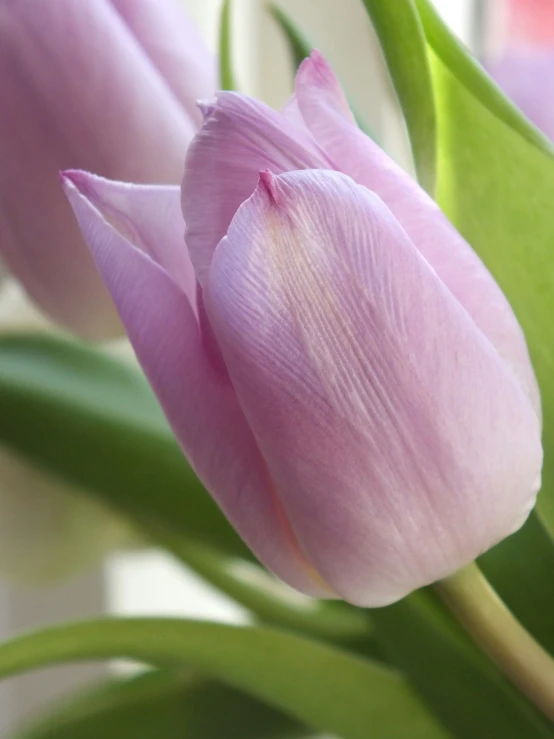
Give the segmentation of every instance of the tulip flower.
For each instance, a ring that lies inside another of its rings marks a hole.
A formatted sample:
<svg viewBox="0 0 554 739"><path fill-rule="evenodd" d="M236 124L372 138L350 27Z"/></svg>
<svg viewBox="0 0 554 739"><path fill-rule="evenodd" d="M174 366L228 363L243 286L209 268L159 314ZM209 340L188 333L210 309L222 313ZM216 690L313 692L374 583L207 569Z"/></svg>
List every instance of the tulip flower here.
<svg viewBox="0 0 554 739"><path fill-rule="evenodd" d="M496 35L500 36L489 53L485 55L485 65L487 70L506 94L538 128L550 138L554 140L554 3L550 0L503 0L498 5L498 14L492 17L492 22L496 20L501 27Z"/></svg>
<svg viewBox="0 0 554 739"><path fill-rule="evenodd" d="M323 59L315 52L298 71L295 97L281 114L241 94L225 92L203 107L206 120L189 149L181 195L186 229L185 249L178 189L116 183L79 171L65 173L65 187L94 259L116 304L139 359L189 460L240 534L270 570L299 590L321 597L340 597L362 606L382 606L461 567L522 525L536 499L542 462L540 400L523 333L507 301L486 268L430 198L356 126L339 84Z"/></svg>
<svg viewBox="0 0 554 739"><path fill-rule="evenodd" d="M0 1L0 88L2 92L2 113L0 117L0 158L3 166L0 181L0 257L36 303L55 321L89 339L109 338L122 330L117 314L90 257L57 179L59 170L72 166L90 169L111 178L153 183L178 183L181 179L186 149L200 121L193 110L196 97L214 94L215 86L214 63L174 0L27 0L23 2Z"/></svg>

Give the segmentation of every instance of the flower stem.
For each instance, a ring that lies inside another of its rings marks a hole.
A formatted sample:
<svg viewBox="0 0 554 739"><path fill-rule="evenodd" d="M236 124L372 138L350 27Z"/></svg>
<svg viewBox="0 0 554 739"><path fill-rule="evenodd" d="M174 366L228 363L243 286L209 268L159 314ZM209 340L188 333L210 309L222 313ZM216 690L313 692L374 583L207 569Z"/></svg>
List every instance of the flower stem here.
<svg viewBox="0 0 554 739"><path fill-rule="evenodd" d="M449 608L478 644L512 681L550 720L554 722L554 660L523 627L505 605L483 575L476 564L472 563L434 586Z"/></svg>

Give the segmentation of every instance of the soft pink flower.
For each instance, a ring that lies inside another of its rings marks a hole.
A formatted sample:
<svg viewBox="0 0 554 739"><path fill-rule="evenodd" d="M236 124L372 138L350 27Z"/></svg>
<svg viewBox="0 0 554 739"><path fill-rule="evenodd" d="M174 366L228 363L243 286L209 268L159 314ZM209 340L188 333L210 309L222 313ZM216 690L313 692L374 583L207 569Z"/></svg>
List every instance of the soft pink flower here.
<svg viewBox="0 0 554 739"><path fill-rule="evenodd" d="M523 334L502 292L479 259L430 198L355 125L337 80L320 56L314 53L299 69L295 98L282 114L240 94L224 93L205 107L206 120L190 148L182 191L188 253L183 243L178 189L118 184L81 172L66 172L66 190L89 245L140 360L190 461L233 524L265 564L294 587L319 597L342 597L361 606L381 606L456 570L520 526L534 503L542 465L540 401Z"/></svg>
<svg viewBox="0 0 554 739"><path fill-rule="evenodd" d="M213 94L215 87L214 64L190 23L173 0L0 0L0 85L2 100L0 119L0 256L17 278L22 281L31 297L54 319L89 338L102 338L121 331L121 325L57 181L59 170L69 167L90 169L111 178L153 183L178 183L182 176L185 152L199 122L193 109L196 97Z"/></svg>

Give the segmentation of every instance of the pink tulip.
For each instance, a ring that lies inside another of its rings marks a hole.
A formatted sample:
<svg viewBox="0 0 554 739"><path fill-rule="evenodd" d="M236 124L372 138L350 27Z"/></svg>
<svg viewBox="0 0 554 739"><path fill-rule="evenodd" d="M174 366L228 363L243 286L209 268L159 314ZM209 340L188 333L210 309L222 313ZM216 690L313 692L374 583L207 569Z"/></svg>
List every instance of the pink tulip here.
<svg viewBox="0 0 554 739"><path fill-rule="evenodd" d="M66 172L66 190L86 239L138 355L188 458L235 527L265 564L293 587L320 597L342 597L360 606L384 606L464 565L521 525L535 502L542 463L540 401L523 334L503 294L475 254L420 187L356 127L338 83L324 61L315 53L299 70L295 99L282 114L240 94L221 92L215 102L205 106L206 120L189 150L182 192L189 257L183 243L178 189L116 184L83 172Z"/></svg>
<svg viewBox="0 0 554 739"><path fill-rule="evenodd" d="M485 56L485 67L505 93L537 127L554 141L554 2L550 0L497 0L496 13L491 15L491 34L497 36L496 42Z"/></svg>
<svg viewBox="0 0 554 739"><path fill-rule="evenodd" d="M188 21L173 0L0 0L0 86L2 97L0 120L0 255L39 306L55 320L89 338L102 338L121 332L121 324L59 186L58 171L68 167L88 168L111 178L153 183L179 183L182 174L186 149L198 125L193 103L199 95L213 94L215 87L214 65Z"/></svg>

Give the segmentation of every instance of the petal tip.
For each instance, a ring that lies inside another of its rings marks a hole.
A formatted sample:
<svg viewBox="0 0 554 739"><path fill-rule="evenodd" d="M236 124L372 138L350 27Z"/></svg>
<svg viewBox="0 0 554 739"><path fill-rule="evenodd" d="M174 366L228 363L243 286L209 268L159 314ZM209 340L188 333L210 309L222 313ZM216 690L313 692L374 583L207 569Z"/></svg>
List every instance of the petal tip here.
<svg viewBox="0 0 554 739"><path fill-rule="evenodd" d="M270 202L277 204L279 203L280 195L280 190L278 186L278 178L271 170L267 169L259 172L259 187L269 198Z"/></svg>

